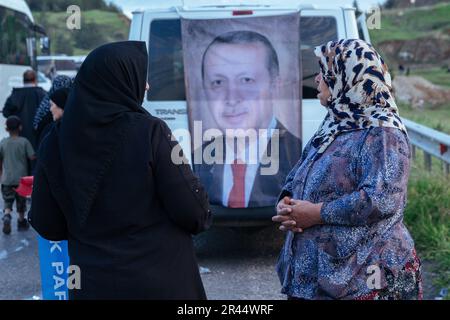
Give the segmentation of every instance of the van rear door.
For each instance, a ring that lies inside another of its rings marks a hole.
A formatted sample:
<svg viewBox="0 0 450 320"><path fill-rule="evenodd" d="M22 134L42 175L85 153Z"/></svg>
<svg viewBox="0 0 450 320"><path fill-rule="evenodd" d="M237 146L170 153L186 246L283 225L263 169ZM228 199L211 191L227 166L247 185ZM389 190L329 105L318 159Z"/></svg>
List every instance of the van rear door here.
<svg viewBox="0 0 450 320"><path fill-rule="evenodd" d="M132 27L129 39L145 41L148 45L149 55L149 81L151 88L144 102L144 107L150 112L166 121L173 131L179 128L185 128L188 122L185 87L184 68L181 35L180 15L177 11L163 10L159 11L146 11L145 14L137 13L138 17L133 17L133 24L142 25L142 27ZM346 28L343 14L341 9L329 9L325 10L309 9L303 9L301 13L300 25L301 51L303 81L302 126L303 145L305 144L316 130L325 114L325 109L318 106L317 93L314 82L314 77L318 70L318 66L313 53L313 48L328 41L346 37ZM216 17L230 16L230 11L222 11L207 12L203 11L190 13L190 15L207 15L211 17ZM190 154L190 148L187 143L180 142L187 154ZM257 9L254 14L258 14Z"/></svg>
<svg viewBox="0 0 450 320"><path fill-rule="evenodd" d="M144 106L150 113L165 120L179 141L186 155L191 155L191 147L189 141L176 134L179 129L188 129L188 113L186 100L184 67L181 34L181 18L196 19L206 18L211 19L254 17L280 15L297 12L301 8L293 7L239 7L235 8L224 6L207 6L203 7L188 7L173 9L166 9L146 11L142 19L138 13L136 17L136 24L142 22L142 27L139 39L148 43L149 61L149 82L151 87L144 102ZM137 32L130 31L130 36L137 37Z"/></svg>
<svg viewBox="0 0 450 320"><path fill-rule="evenodd" d="M216 19L221 18L231 18L233 10L207 8L207 9L192 10L187 13L174 10L147 11L139 16L134 23L143 25L139 32L135 30L130 32L130 38L135 40L139 39L147 43L149 54L149 77L150 89L144 101L144 106L148 111L166 121L176 137L178 129L187 129L189 121L186 99L182 40L181 35L181 16ZM319 10L308 8L301 11L300 26L302 73L302 89L303 93L302 108L302 143L306 144L326 114L326 108L321 107L316 97L317 93L314 78L319 70L316 58L313 53L314 47L329 41L347 37L345 17L342 9ZM273 206L256 208L232 209L220 206L213 206L216 216L216 222L226 220L226 225L254 225L255 221L270 223L270 217L273 213ZM293 12L293 8L276 11L252 9L246 10L239 8L235 14L246 14L271 15ZM191 156L191 147L190 140L181 138L180 143L186 155Z"/></svg>

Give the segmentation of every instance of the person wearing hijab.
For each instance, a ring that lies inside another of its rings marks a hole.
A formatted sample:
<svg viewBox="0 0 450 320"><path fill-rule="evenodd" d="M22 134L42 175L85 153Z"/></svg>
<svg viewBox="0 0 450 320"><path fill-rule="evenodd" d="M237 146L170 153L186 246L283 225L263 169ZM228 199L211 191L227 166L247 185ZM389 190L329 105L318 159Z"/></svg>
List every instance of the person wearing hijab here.
<svg viewBox="0 0 450 320"><path fill-rule="evenodd" d="M42 237L54 241L68 239L70 263L79 267L82 279L79 288L69 288L69 299L205 299L206 295L201 280L193 246L192 235L200 233L210 226L212 216L204 188L193 174L187 161L177 162L172 160L172 150L181 150L164 121L152 116L141 106L146 89L148 55L145 42L127 41L103 45L91 52L82 65L69 95L62 120L58 121L44 140L40 149L29 222Z"/></svg>
<svg viewBox="0 0 450 320"><path fill-rule="evenodd" d="M57 121L61 119L63 115L65 106L68 96L70 92L70 88L60 88L52 93L50 96L50 103L51 105L50 110L53 120L53 121Z"/></svg>
<svg viewBox="0 0 450 320"><path fill-rule="evenodd" d="M58 75L54 80L51 87L49 91L44 97L41 102L34 116L33 123L33 128L36 134L37 148L39 148L41 141L50 130L52 126L53 120L52 114L50 110L51 106L50 97L56 90L63 88L70 88L72 84L73 80L69 77L64 75Z"/></svg>
<svg viewBox="0 0 450 320"><path fill-rule="evenodd" d="M392 96L391 79L386 64L372 46L361 40L344 40L332 41L315 49L315 54L318 58L321 72L316 78L319 101L327 108L328 113L318 130L306 147L300 160L289 174L278 199L277 214L272 220L281 223L280 229L287 232L285 243L278 260L277 269L283 292L290 299L422 299L422 292L420 262L416 254L413 240L403 222L403 214L406 203L407 187L410 164L410 146L406 130L399 116L397 107Z"/></svg>

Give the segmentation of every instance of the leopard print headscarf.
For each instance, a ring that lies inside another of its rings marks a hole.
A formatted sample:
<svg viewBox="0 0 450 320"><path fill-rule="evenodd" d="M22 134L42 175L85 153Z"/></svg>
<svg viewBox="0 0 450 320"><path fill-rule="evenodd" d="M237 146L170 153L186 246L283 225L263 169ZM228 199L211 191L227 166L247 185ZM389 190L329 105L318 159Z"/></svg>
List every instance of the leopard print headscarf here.
<svg viewBox="0 0 450 320"><path fill-rule="evenodd" d="M312 140L312 145L318 149L318 153L323 153L336 137L342 132L365 129L372 127L392 127L397 128L407 134L406 129L399 116L398 109L392 95L391 77L386 65L381 57L370 44L358 39L342 39L338 41L331 41L324 45L315 48L314 54L319 58L319 63L322 75L331 92L331 96L327 105L328 113Z"/></svg>

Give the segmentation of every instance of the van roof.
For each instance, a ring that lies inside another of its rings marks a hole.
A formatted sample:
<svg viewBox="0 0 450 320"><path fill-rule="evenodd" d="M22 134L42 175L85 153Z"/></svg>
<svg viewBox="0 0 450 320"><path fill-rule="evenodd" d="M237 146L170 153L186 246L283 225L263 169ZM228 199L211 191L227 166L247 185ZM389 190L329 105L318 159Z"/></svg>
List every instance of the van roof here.
<svg viewBox="0 0 450 320"><path fill-rule="evenodd" d="M349 9L355 9L351 6L333 5L319 5L313 4L313 1L295 0L259 0L257 5L250 0L186 0L166 0L162 2L150 3L139 9L134 10L133 13L137 13L145 11L168 10L179 10L186 11L198 9L204 10L208 8L228 8L226 7L234 8L238 7L255 8L271 8L269 7L278 8L291 8L314 9L334 9L338 8Z"/></svg>

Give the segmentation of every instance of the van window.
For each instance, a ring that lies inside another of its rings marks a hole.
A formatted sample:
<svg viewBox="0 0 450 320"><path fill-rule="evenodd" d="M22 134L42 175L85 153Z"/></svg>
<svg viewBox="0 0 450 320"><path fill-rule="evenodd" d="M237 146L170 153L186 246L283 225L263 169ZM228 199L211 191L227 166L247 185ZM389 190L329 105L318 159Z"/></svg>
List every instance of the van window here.
<svg viewBox="0 0 450 320"><path fill-rule="evenodd" d="M317 86L314 81L315 75L320 71L317 59L314 54L314 48L331 40L338 40L337 23L335 17L301 17L300 22L300 36L301 46L303 89L303 99L316 99L318 93L316 89Z"/></svg>
<svg viewBox="0 0 450 320"><path fill-rule="evenodd" d="M155 101L186 100L182 46L181 35L181 23L179 19L172 19L170 20L156 20L152 21L150 27L149 50L149 74L148 79L151 87L146 98L150 101ZM301 17L300 22L301 49L303 76L303 98L308 99L315 99L317 94L314 78L319 70L316 58L313 53L314 47L332 40L337 40L337 24L334 17Z"/></svg>
<svg viewBox="0 0 450 320"><path fill-rule="evenodd" d="M149 51L149 83L151 88L148 92L148 100L153 101L186 100L184 81L184 70L181 35L181 20L158 20L152 21L150 28Z"/></svg>

